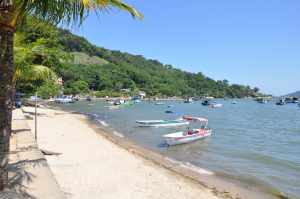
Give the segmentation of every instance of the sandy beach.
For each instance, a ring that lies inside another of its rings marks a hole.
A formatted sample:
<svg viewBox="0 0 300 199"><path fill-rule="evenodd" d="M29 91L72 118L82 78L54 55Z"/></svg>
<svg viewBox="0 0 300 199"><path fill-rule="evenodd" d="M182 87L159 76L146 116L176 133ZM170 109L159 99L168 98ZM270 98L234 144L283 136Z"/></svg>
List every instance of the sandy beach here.
<svg viewBox="0 0 300 199"><path fill-rule="evenodd" d="M113 143L100 134L95 131L86 121L86 116L62 111L43 108L39 109L38 126L38 142L39 148L60 153L62 155L54 156L47 156L48 163L63 192L68 198L77 199L83 199L87 198L92 199L97 198L116 199L120 198L125 199L139 199L143 198L160 199L215 199L219 198L209 189L189 179L175 173L152 162L130 152ZM30 126L33 131L34 128L34 120L28 120ZM23 110L33 112L32 108L27 107Z"/></svg>

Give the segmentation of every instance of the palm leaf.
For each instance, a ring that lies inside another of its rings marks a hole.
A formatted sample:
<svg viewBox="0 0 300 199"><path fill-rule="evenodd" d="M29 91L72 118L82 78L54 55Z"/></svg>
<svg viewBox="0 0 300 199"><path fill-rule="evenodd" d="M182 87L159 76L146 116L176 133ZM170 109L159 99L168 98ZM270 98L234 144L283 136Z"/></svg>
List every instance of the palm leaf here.
<svg viewBox="0 0 300 199"><path fill-rule="evenodd" d="M54 71L47 67L42 65L29 65L25 67L18 67L15 71L14 77L15 81L20 80L26 81L47 80L51 79L56 81L57 77Z"/></svg>
<svg viewBox="0 0 300 199"><path fill-rule="evenodd" d="M120 0L14 0L14 8L15 12L14 14L14 18L11 25L15 26L18 21L22 18L27 15L32 15L36 17L47 21L56 24L64 22L69 24L72 23L77 24L81 24L86 17L92 12L101 12L106 9L109 9L113 7L126 11L131 14L132 17L142 19L143 15L131 6L125 3Z"/></svg>

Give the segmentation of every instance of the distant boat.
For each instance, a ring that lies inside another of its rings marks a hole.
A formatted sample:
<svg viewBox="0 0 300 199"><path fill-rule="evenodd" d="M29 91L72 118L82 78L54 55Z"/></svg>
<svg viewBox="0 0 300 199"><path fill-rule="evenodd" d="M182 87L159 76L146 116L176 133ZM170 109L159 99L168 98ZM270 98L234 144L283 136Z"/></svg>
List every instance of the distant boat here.
<svg viewBox="0 0 300 199"><path fill-rule="evenodd" d="M184 103L192 103L193 101L193 99L192 98L188 98L184 100Z"/></svg>
<svg viewBox="0 0 300 199"><path fill-rule="evenodd" d="M212 104L211 107L214 108L219 108L223 107L223 104L217 103L216 104Z"/></svg>
<svg viewBox="0 0 300 199"><path fill-rule="evenodd" d="M259 103L265 104L269 102L265 99L261 98L256 101Z"/></svg>
<svg viewBox="0 0 300 199"><path fill-rule="evenodd" d="M258 97L254 99L256 100L254 101L257 101L259 103L265 104L269 102L271 99L270 97Z"/></svg>
<svg viewBox="0 0 300 199"><path fill-rule="evenodd" d="M132 101L135 103L141 103L141 100L140 99L136 99Z"/></svg>
<svg viewBox="0 0 300 199"><path fill-rule="evenodd" d="M209 100L204 100L202 103L202 105L207 106L211 105L211 101Z"/></svg>
<svg viewBox="0 0 300 199"><path fill-rule="evenodd" d="M276 102L276 105L285 105L286 103L285 99L283 98L280 99L280 100Z"/></svg>
<svg viewBox="0 0 300 199"><path fill-rule="evenodd" d="M91 97L89 96L85 99L88 101L92 101Z"/></svg>
<svg viewBox="0 0 300 199"><path fill-rule="evenodd" d="M196 122L200 122L201 127L197 129L189 129L188 127L187 131L176 132L174 133L168 134L163 136L165 139L166 144L171 146L172 145L176 145L189 143L191 142L205 138L212 135L212 130L206 126L208 126L208 120L205 118L194 118L190 121Z"/></svg>
<svg viewBox="0 0 300 199"><path fill-rule="evenodd" d="M168 105L168 108L170 108L174 106L175 105Z"/></svg>
<svg viewBox="0 0 300 199"><path fill-rule="evenodd" d="M140 126L145 127L166 127L179 126L188 125L189 123L188 121L182 120L140 120L136 121Z"/></svg>
<svg viewBox="0 0 300 199"><path fill-rule="evenodd" d="M300 102L299 99L300 101L299 97L293 97L292 102L293 103L299 103Z"/></svg>
<svg viewBox="0 0 300 199"><path fill-rule="evenodd" d="M125 100L123 99L118 99L114 101L113 104L114 105L120 105L125 103Z"/></svg>
<svg viewBox="0 0 300 199"><path fill-rule="evenodd" d="M175 113L171 110L166 110L165 113Z"/></svg>
<svg viewBox="0 0 300 199"><path fill-rule="evenodd" d="M164 105L166 103L160 102L156 102L155 105Z"/></svg>
<svg viewBox="0 0 300 199"><path fill-rule="evenodd" d="M237 104L237 101L232 101L231 104Z"/></svg>
<svg viewBox="0 0 300 199"><path fill-rule="evenodd" d="M74 103L75 102L72 97L67 96L64 96L60 97L55 98L54 102L55 101L57 103L63 103L61 104L66 103Z"/></svg>

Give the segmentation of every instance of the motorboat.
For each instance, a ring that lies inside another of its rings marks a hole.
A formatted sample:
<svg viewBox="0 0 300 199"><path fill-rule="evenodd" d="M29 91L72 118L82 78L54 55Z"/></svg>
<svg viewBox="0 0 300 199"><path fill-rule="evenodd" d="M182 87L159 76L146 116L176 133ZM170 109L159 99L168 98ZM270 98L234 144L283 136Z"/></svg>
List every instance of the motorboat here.
<svg viewBox="0 0 300 199"><path fill-rule="evenodd" d="M188 121L197 122L200 124L200 128L190 129L190 127L188 127L186 131L182 131L164 135L163 137L164 137L166 144L170 146L175 145L184 144L192 142L198 140L203 139L207 137L212 135L212 130L206 126L208 126L208 120L205 118L199 118L188 116L186 116L182 117L190 120Z"/></svg>
<svg viewBox="0 0 300 199"><path fill-rule="evenodd" d="M268 103L268 100L263 98L258 98L257 101L259 103L265 104Z"/></svg>
<svg viewBox="0 0 300 199"><path fill-rule="evenodd" d="M177 119L175 120L139 120L135 122L139 124L139 126L146 127L167 127L182 126L190 124L188 123L190 122L182 119Z"/></svg>
<svg viewBox="0 0 300 199"><path fill-rule="evenodd" d="M120 105L125 103L125 100L123 99L118 99L114 101L113 104L114 105Z"/></svg>
<svg viewBox="0 0 300 199"><path fill-rule="evenodd" d="M166 110L165 113L175 113L171 110Z"/></svg>
<svg viewBox="0 0 300 199"><path fill-rule="evenodd" d="M192 103L193 101L193 99L192 98L188 98L184 100L184 103Z"/></svg>
<svg viewBox="0 0 300 199"><path fill-rule="evenodd" d="M141 103L141 100L140 99L136 99L132 101L135 103Z"/></svg>
<svg viewBox="0 0 300 199"><path fill-rule="evenodd" d="M215 104L211 104L210 107L213 108L219 108L223 107L223 104L217 103L213 103Z"/></svg>
<svg viewBox="0 0 300 199"><path fill-rule="evenodd" d="M231 104L237 104L237 101L232 101Z"/></svg>
<svg viewBox="0 0 300 199"><path fill-rule="evenodd" d="M68 96L61 96L63 97L59 97L54 100L56 103L63 103L61 104L68 103L74 103L75 102L72 97Z"/></svg>
<svg viewBox="0 0 300 199"><path fill-rule="evenodd" d="M92 101L92 99L89 95L86 99L88 101Z"/></svg>
<svg viewBox="0 0 300 199"><path fill-rule="evenodd" d="M211 101L209 100L204 100L202 103L202 105L207 106L211 105Z"/></svg>
<svg viewBox="0 0 300 199"><path fill-rule="evenodd" d="M285 99L283 98L280 99L280 100L276 102L276 105L285 105L286 103Z"/></svg>

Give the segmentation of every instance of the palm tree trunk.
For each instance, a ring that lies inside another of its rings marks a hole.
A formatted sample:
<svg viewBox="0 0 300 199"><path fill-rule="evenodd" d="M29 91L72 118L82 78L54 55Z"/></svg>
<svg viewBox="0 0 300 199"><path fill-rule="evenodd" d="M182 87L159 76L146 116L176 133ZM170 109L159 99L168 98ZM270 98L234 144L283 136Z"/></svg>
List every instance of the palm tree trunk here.
<svg viewBox="0 0 300 199"><path fill-rule="evenodd" d="M8 174L7 170L8 162L9 142L11 131L12 110L13 104L12 96L13 90L13 70L14 72L13 65L13 42L14 32L13 28L7 27L0 23L0 191L4 189L8 183Z"/></svg>

